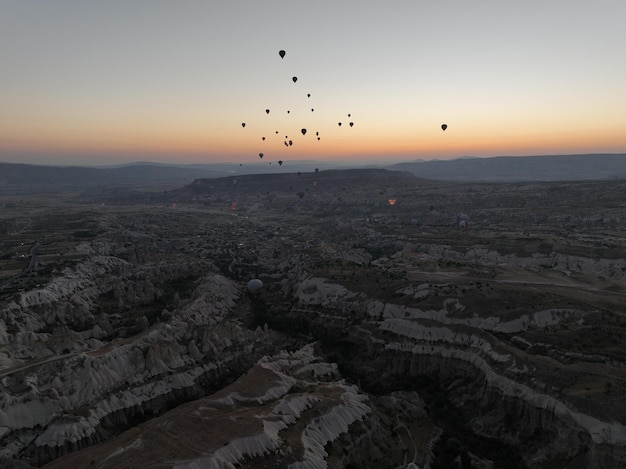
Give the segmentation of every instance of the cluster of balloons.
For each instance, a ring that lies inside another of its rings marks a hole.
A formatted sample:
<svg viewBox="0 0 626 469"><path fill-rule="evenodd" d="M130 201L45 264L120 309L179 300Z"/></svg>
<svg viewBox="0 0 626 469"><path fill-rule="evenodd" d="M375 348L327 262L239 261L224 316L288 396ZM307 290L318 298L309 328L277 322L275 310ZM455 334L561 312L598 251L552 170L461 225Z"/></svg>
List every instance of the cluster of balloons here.
<svg viewBox="0 0 626 469"><path fill-rule="evenodd" d="M289 135L285 135L285 138L282 144L286 147L291 147L294 143L293 139L289 139ZM286 50L280 50L279 55L281 59L284 59L286 55ZM320 141L321 139L319 131L315 131L315 137L317 141ZM302 136L306 136L308 132L306 128L302 128L301 131ZM295 83L299 80L297 76L292 76L292 82ZM265 156L263 152L260 152L258 155L261 160ZM266 115L269 115L271 111L268 107L265 110ZM354 122L350 120L348 125L353 128ZM242 128L246 128L246 122L241 123ZM266 141L266 136L261 136L261 141ZM307 99L311 97L311 93L307 93L306 95ZM283 164L283 160L279 160L278 162L279 166ZM315 111L315 108L310 108L311 113ZM341 127L343 122L338 122L338 126ZM279 131L277 129L274 134L279 135ZM351 114L347 114L348 118L351 118ZM287 114L290 114L290 110L287 110Z"/></svg>
<svg viewBox="0 0 626 469"><path fill-rule="evenodd" d="M283 142L283 145L288 148L294 145L293 139L289 139L289 135L285 135L285 138ZM355 122L351 120L351 114L347 114L349 127L353 127ZM284 59L286 55L286 50L280 50L279 55L281 59ZM307 132L307 128L302 128L301 131L302 136L306 136ZM441 126L442 131L446 131L448 126L444 122ZM292 82L297 83L299 77L295 76L292 76ZM316 131L315 136L318 141L321 139L318 131ZM263 159L265 153L261 152L258 155L260 159ZM265 110L266 115L269 115L271 111L268 107ZM338 127L342 127L342 121L338 121ZM241 124L244 129L246 126L246 122L242 122ZM262 135L261 140L266 142L266 137ZM311 93L307 93L305 97L309 98L311 97ZM283 161L279 159L278 164L282 166ZM277 129L274 134L279 135L279 131ZM311 112L314 112L315 108L310 108ZM287 110L287 114L290 114L290 110Z"/></svg>

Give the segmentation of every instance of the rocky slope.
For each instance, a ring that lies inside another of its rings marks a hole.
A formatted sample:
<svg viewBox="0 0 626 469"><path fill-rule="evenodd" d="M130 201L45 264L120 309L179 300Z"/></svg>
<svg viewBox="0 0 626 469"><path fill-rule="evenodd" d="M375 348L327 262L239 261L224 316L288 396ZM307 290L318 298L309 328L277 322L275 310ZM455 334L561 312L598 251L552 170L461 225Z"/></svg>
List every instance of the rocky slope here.
<svg viewBox="0 0 626 469"><path fill-rule="evenodd" d="M284 352L263 358L240 379L213 395L188 403L134 428L112 440L60 458L44 467L163 467L189 468L264 467L316 468L331 467L399 467L408 456L408 448L402 449L411 430L406 426L421 421L424 427L430 426L422 402L415 394L396 393L383 400L374 400L354 386L342 381L335 364L322 362L310 345L291 353ZM419 452L411 446L410 458L422 457L423 447ZM394 429L400 425L406 434L401 436ZM390 412L396 413L395 417L386 416Z"/></svg>

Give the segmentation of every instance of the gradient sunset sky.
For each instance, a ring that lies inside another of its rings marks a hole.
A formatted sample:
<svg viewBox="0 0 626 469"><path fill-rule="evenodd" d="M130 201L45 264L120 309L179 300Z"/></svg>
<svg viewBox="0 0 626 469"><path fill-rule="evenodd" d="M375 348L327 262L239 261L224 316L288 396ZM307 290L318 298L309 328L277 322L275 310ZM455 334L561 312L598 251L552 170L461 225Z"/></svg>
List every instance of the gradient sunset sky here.
<svg viewBox="0 0 626 469"><path fill-rule="evenodd" d="M261 151L265 161L308 159L397 162L403 160L483 156L585 153L626 153L626 0L525 0L388 1L156 0L0 0L0 161L45 164L105 165L142 160L173 163L258 162ZM287 51L283 60L277 52Z"/></svg>

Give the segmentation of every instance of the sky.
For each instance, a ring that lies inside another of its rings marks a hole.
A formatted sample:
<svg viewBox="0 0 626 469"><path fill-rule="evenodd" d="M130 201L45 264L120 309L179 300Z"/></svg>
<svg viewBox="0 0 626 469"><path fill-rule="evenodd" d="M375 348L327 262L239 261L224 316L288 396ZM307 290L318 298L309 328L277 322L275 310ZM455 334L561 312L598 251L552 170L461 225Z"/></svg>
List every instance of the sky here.
<svg viewBox="0 0 626 469"><path fill-rule="evenodd" d="M139 161L177 163L250 162L310 159L334 161L387 162L479 156L602 153L626 153L626 0L438 0L377 1L363 0L276 1L272 0L0 0L0 161L39 164L103 165Z"/></svg>

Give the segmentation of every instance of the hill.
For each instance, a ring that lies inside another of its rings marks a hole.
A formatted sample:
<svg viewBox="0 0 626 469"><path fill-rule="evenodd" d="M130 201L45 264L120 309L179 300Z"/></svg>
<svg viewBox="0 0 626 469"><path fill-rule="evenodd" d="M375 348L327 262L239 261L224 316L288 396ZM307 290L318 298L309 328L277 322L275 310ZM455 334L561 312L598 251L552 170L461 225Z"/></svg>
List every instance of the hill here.
<svg viewBox="0 0 626 469"><path fill-rule="evenodd" d="M110 168L70 166L50 166L4 163L0 163L0 195L19 194L31 194L51 192L65 192L105 186L114 187L160 186L164 189L181 186L197 178L219 177L228 174L227 171L204 168L148 164L136 164Z"/></svg>
<svg viewBox="0 0 626 469"><path fill-rule="evenodd" d="M467 158L451 160L438 160L401 163L388 167L388 169L409 171L422 178L451 181L482 182L562 181L591 180L600 180L616 178L626 178L626 154L585 154L583 155L550 155L518 157L505 156L489 158Z"/></svg>
<svg viewBox="0 0 626 469"><path fill-rule="evenodd" d="M235 178L239 187L253 187L257 190L267 185L268 190L274 190L279 185L295 187L307 178L312 180L322 176L339 187L349 183L366 184L373 177L384 179L375 181L378 185L385 184L386 178L399 176L389 174L400 172L411 173L421 179L457 182L525 182L599 180L626 178L626 154L589 154L585 155L570 155L476 158L406 162L383 167L368 168L316 161L295 161L287 167L273 168L266 165L253 164L242 167L237 164L223 163L195 165L171 165L151 163L136 163L115 167L51 166L6 163L0 163L0 195L55 193L88 190L147 189L153 191L173 190L189 185L193 180L196 187L186 191L203 190L210 186L232 185ZM224 177L223 181L207 182Z"/></svg>
<svg viewBox="0 0 626 469"><path fill-rule="evenodd" d="M208 194L214 194L231 195L235 193L242 195L273 193L307 191L317 188L337 192L344 190L354 191L377 188L393 187L395 188L408 185L412 185L420 181L418 177L406 171L395 171L367 168L369 169L348 169L276 174L264 174L246 175L207 179L197 179L190 184L173 193L181 197Z"/></svg>

